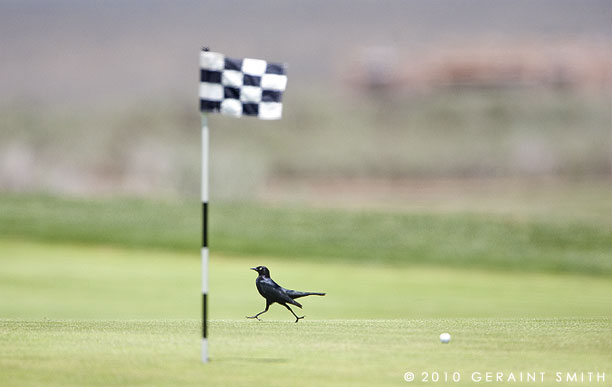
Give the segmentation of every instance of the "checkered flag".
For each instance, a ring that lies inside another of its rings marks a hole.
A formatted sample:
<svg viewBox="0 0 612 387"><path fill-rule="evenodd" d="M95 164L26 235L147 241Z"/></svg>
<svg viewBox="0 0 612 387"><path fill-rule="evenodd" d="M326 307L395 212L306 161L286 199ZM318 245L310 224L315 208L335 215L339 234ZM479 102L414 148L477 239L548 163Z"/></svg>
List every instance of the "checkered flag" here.
<svg viewBox="0 0 612 387"><path fill-rule="evenodd" d="M216 112L237 117L244 115L257 117L261 119L280 119L282 114L282 94L286 87L285 64L271 63L264 60L246 58L242 59L234 59L226 57L222 54L203 50L200 55L200 87L199 91L200 103L200 111L205 112Z"/></svg>

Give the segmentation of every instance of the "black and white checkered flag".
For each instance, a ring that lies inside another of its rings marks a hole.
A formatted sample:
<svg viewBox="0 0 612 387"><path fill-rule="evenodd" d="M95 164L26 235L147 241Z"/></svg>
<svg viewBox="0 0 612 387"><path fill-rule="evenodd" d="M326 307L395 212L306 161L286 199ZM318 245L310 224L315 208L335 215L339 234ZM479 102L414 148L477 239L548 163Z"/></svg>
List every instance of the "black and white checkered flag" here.
<svg viewBox="0 0 612 387"><path fill-rule="evenodd" d="M242 59L234 59L226 57L222 54L202 50L200 56L200 87L199 91L200 103L200 111L205 112L216 112L237 117L244 115L257 117L261 119L280 119L282 114L282 94L286 87L285 64L271 63L264 60L246 58Z"/></svg>

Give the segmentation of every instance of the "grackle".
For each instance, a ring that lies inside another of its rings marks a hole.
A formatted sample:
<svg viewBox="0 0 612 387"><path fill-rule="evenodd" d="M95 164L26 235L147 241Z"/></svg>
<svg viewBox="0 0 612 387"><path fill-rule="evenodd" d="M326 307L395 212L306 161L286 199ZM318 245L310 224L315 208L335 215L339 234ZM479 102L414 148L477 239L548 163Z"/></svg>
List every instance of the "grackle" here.
<svg viewBox="0 0 612 387"><path fill-rule="evenodd" d="M291 304L301 308L303 306L294 299L311 295L325 296L325 293L311 292L302 292L283 288L270 278L270 272L266 266L258 266L251 269L256 271L259 275L256 280L256 286L259 292L266 300L266 305L265 310L251 317L247 316L247 318L260 320L258 316L268 311L269 307L275 302L284 306L294 315L296 323L306 316L298 317L287 304Z"/></svg>

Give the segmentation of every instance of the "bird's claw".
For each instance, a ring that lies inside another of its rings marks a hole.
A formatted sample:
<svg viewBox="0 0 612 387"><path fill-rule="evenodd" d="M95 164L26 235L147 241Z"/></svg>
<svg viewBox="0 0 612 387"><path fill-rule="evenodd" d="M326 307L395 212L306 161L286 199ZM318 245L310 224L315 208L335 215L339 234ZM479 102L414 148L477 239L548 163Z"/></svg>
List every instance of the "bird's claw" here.
<svg viewBox="0 0 612 387"><path fill-rule="evenodd" d="M256 320L261 321L261 319L257 316L246 316L247 319L258 319Z"/></svg>
<svg viewBox="0 0 612 387"><path fill-rule="evenodd" d="M296 320L295 323L298 323L299 320L304 318L306 316L302 316L300 317L296 316Z"/></svg>

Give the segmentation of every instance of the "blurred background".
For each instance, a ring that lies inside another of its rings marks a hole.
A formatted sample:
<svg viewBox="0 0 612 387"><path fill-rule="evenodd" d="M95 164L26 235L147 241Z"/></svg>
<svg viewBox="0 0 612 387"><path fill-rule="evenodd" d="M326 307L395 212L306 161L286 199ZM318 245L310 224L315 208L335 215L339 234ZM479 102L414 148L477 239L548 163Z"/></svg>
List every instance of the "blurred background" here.
<svg viewBox="0 0 612 387"><path fill-rule="evenodd" d="M249 57L289 63L283 120L267 121L211 115L211 170L210 241L212 256L211 317L237 319L257 311L262 301L253 286L252 266L267 264L282 285L330 292L309 314L310 318L388 318L537 316L611 316L612 234L612 6L609 0L488 1L362 0L262 1L0 0L0 291L0 317L199 318L200 175L199 51L203 45L232 57ZM286 310L274 309L269 318L286 319Z"/></svg>
<svg viewBox="0 0 612 387"><path fill-rule="evenodd" d="M612 172L611 100L612 78L612 34L609 1L456 1L442 2L389 0L381 3L370 1L209 1L145 2L136 1L4 0L0 2L0 113L0 190L7 192L41 192L77 195L131 195L151 197L198 197L199 185L198 51L203 44L229 56L261 58L289 63L289 81L282 120L276 123L212 116L212 200L314 201L339 203L402 204L450 192L455 198L475 188L502 192L522 186L547 185L588 180L596 184L609 184Z"/></svg>

